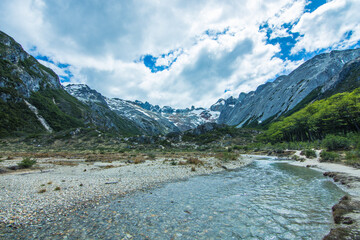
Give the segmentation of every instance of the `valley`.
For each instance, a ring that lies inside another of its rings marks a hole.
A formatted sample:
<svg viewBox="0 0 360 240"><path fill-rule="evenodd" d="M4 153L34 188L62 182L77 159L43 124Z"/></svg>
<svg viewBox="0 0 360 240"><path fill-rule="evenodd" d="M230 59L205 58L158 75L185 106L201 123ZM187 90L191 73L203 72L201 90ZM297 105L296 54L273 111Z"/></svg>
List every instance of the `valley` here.
<svg viewBox="0 0 360 240"><path fill-rule="evenodd" d="M280 232L270 232L287 239L313 236L320 237L330 233L325 239L356 239L359 235L359 216L360 120L360 49L332 51L315 56L287 75L261 85L254 91L240 93L238 97L221 98L208 108L194 106L182 109L156 105L146 102L107 97L85 84L69 84L63 87L58 76L30 55L14 39L0 31L0 200L0 237L27 238L31 235L46 237L46 231L53 231L52 238L61 239L65 236L76 239L82 234L70 228L72 221L78 221L79 214L86 216L88 210L93 217L98 215L97 208L118 202L141 198L153 191L163 197L167 184L182 190L196 178L194 185L201 184L206 177L228 181L229 176L239 182L246 179L253 188L246 190L246 185L241 189L252 194L258 183L251 176L256 175L259 179L266 174L284 177L292 180L271 183L275 186L293 187L294 183L301 182L303 176L310 176L309 189L290 189L289 192L303 191L315 203L317 198L333 200L324 203L322 214L327 217L309 217L303 212L295 212L296 220L291 231L285 227L288 223L276 222ZM111 212L105 211L109 222L100 228L84 224L81 228L89 228L83 238L96 236L106 228L110 228L115 220L129 225L128 229L121 229L117 236L127 239L146 239L146 234L142 230L134 230L131 223L121 218L113 219ZM306 231L296 224L313 220L324 229ZM240 233L233 229L235 236L256 237L263 238L266 234L259 234L244 228ZM175 231L169 231L174 238L207 238L206 227L201 235L180 235ZM343 197L334 209L335 224L331 224L330 207ZM329 179L320 175L319 171L333 178L345 186L336 185ZM51 223L62 220L67 229L61 229ZM292 165L304 167L290 170L285 177L281 174ZM186 216L196 210L190 203L192 211L181 205ZM155 208L140 203L133 208ZM239 198L237 190L227 197ZM156 222L164 221L170 224L170 220L160 218ZM161 227L153 229L150 223L150 231L157 232ZM200 189L194 188L190 195L194 195ZM107 236L110 240L116 232L111 232ZM221 232L228 227L219 224ZM214 216L202 216L199 212L199 218L209 218ZM123 213L138 221L138 217ZM316 191L321 191L323 195L317 196ZM307 200L299 199L305 206ZM176 224L171 223L171 228L176 229ZM247 200L242 198L235 201L243 202ZM264 197L269 189L264 188ZM304 206L304 212L316 210L309 210ZM188 230L192 226L182 226ZM290 206L287 212L296 207ZM252 220L260 218L257 214Z"/></svg>

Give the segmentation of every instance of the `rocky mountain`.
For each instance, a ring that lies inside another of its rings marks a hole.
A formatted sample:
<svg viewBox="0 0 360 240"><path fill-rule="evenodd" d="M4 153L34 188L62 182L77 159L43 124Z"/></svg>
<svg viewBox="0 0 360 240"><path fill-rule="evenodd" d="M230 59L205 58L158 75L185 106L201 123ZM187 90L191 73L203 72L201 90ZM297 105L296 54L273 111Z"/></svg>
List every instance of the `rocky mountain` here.
<svg viewBox="0 0 360 240"><path fill-rule="evenodd" d="M141 129L137 128L131 121L121 117L110 111L109 112L95 111L73 97L64 90L60 83L58 76L50 69L42 65L33 57L24 51L22 47L11 37L0 31L0 136L11 136L47 132L67 130L74 128L92 126L100 129L109 130L113 130L119 133L128 135L141 133Z"/></svg>
<svg viewBox="0 0 360 240"><path fill-rule="evenodd" d="M153 105L147 102L144 103L137 100L133 102L133 103L139 106L144 109L154 112L167 119L175 125L181 131L185 131L196 128L196 127L205 123L215 123L220 115L220 111L214 108L213 110L204 108L195 108L193 105L191 108L181 109L175 109L169 106L160 107L157 105Z"/></svg>
<svg viewBox="0 0 360 240"><path fill-rule="evenodd" d="M360 55L360 49L335 51L318 55L307 61L293 71L288 75L279 77L272 82L268 82L260 86L254 91L242 95L241 100L233 106L224 107L221 112L218 123L224 123L229 125L244 126L254 126L268 122L281 116L300 109L329 90L337 88L346 74L352 74L349 70L350 66L354 67L357 66Z"/></svg>
<svg viewBox="0 0 360 240"><path fill-rule="evenodd" d="M136 127L140 129L143 133L151 135L165 134L170 132L179 131L179 129L171 122L169 120L154 112L144 109L138 105L132 102L116 98L108 98L103 96L95 90L91 89L85 84L70 84L65 87L66 91L88 106L94 111L101 113L102 112L108 114L114 114L122 118L130 120Z"/></svg>

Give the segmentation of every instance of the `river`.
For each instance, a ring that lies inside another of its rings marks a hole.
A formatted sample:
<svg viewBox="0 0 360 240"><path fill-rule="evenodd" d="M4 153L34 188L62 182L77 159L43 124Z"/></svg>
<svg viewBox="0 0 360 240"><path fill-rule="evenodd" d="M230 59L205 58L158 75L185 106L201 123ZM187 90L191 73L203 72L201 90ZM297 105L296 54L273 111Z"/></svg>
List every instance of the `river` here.
<svg viewBox="0 0 360 240"><path fill-rule="evenodd" d="M294 166L284 162L268 159L255 161L246 167L233 171L195 177L185 180L165 184L157 188L132 193L97 207L70 214L62 220L51 224L44 224L41 228L29 227L15 231L13 236L32 237L55 239L126 239L320 239L329 232L332 224L331 208L345 193L329 179L322 176L320 172L306 168Z"/></svg>

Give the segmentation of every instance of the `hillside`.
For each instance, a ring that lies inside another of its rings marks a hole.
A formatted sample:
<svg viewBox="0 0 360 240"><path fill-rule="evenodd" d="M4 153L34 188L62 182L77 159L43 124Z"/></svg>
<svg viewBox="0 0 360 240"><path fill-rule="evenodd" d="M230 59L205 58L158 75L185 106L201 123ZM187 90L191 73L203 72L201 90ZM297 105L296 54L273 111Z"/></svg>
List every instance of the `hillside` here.
<svg viewBox="0 0 360 240"><path fill-rule="evenodd" d="M222 109L218 122L240 127L245 126L255 126L270 122L285 114L290 114L302 108L312 101L320 97L332 89L333 93L337 93L338 89L344 88L344 90L350 89L349 85L358 80L346 83L345 79L350 79L354 69L359 67L360 48L352 50L334 51L318 55L307 61L288 75L279 77L275 80L259 86L255 91L243 94L236 105Z"/></svg>
<svg viewBox="0 0 360 240"><path fill-rule="evenodd" d="M353 91L336 94L327 99L316 101L308 105L304 108L295 113L290 116L270 125L269 129L264 133L264 138L272 142L285 141L310 141L323 138L328 134L344 134L352 132L360 132L360 88L358 88Z"/></svg>
<svg viewBox="0 0 360 240"><path fill-rule="evenodd" d="M14 136L35 133L43 133L57 131L67 130L80 127L90 126L105 130L112 129L123 134L137 134L142 132L130 121L122 118L114 114L102 115L98 112L94 111L84 104L66 92L61 85L58 76L50 69L42 65L33 57L24 51L21 46L13 39L4 33L0 32L0 132L0 136ZM110 119L111 124L108 124Z"/></svg>

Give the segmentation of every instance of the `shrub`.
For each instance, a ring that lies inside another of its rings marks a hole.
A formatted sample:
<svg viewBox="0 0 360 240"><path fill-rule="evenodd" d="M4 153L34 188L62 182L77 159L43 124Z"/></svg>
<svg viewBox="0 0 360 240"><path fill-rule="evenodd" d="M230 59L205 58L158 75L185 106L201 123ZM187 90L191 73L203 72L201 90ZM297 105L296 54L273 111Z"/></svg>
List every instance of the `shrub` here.
<svg viewBox="0 0 360 240"><path fill-rule="evenodd" d="M219 159L225 162L230 161L232 161L237 160L238 156L238 154L234 153L226 152L223 152L219 153L215 156Z"/></svg>
<svg viewBox="0 0 360 240"><path fill-rule="evenodd" d="M58 186L53 190L56 191L60 191L62 189Z"/></svg>
<svg viewBox="0 0 360 240"><path fill-rule="evenodd" d="M193 157L191 157L187 159L187 163L189 164L202 165L204 164L203 161L199 160L200 159Z"/></svg>
<svg viewBox="0 0 360 240"><path fill-rule="evenodd" d="M46 189L42 189L37 192L39 193L45 193L46 191Z"/></svg>
<svg viewBox="0 0 360 240"><path fill-rule="evenodd" d="M147 155L149 159L154 160L156 157L157 156L153 153L148 153Z"/></svg>
<svg viewBox="0 0 360 240"><path fill-rule="evenodd" d="M327 148L327 150L334 150L345 149L349 149L351 144L350 140L348 138L340 136L332 135L327 135L322 142L323 146Z"/></svg>
<svg viewBox="0 0 360 240"><path fill-rule="evenodd" d="M305 158L300 157L296 155L293 155L291 159L297 161L304 162L305 160Z"/></svg>
<svg viewBox="0 0 360 240"><path fill-rule="evenodd" d="M352 151L346 152L346 164L352 165L353 166L357 168L360 168L360 150L356 150Z"/></svg>
<svg viewBox="0 0 360 240"><path fill-rule="evenodd" d="M34 159L28 158L30 157L25 157L19 164L18 162L18 166L21 168L30 168L34 165L36 164L36 160Z"/></svg>
<svg viewBox="0 0 360 240"><path fill-rule="evenodd" d="M336 162L340 160L339 154L333 152L323 151L322 151L320 155L321 159L320 157L320 162Z"/></svg>
<svg viewBox="0 0 360 240"><path fill-rule="evenodd" d="M316 158L316 153L315 151L310 149L306 149L306 150L301 151L300 155L304 156L304 155L308 158Z"/></svg>

